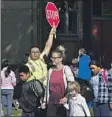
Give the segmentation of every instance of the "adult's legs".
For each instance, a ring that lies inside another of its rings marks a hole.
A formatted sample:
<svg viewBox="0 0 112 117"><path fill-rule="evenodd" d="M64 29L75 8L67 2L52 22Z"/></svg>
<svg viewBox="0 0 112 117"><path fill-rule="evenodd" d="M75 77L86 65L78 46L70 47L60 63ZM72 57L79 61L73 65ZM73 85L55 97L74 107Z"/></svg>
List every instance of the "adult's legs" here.
<svg viewBox="0 0 112 117"><path fill-rule="evenodd" d="M5 110L5 106L6 102L5 104L6 100L6 96L8 96L4 93L4 89L1 89L1 97L2 109L4 113L4 115L6 115Z"/></svg>
<svg viewBox="0 0 112 117"><path fill-rule="evenodd" d="M33 112L29 112L31 113L25 112L23 110L22 115L22 117L35 117L35 113Z"/></svg>
<svg viewBox="0 0 112 117"><path fill-rule="evenodd" d="M102 104L99 106L101 114L101 117L104 117L102 116L107 117L105 116L110 117L111 115L111 111L108 103L106 104Z"/></svg>
<svg viewBox="0 0 112 117"><path fill-rule="evenodd" d="M36 111L28 112L24 112L23 110L22 114L22 117L39 117L38 113L38 109L38 108L34 110Z"/></svg>
<svg viewBox="0 0 112 117"><path fill-rule="evenodd" d="M98 103L94 102L93 103L93 108L94 116L97 117L97 116L100 117L100 111Z"/></svg>
<svg viewBox="0 0 112 117"><path fill-rule="evenodd" d="M54 116L55 117L66 117L66 110L62 105L56 104L49 104L47 110L47 117L53 116L52 117Z"/></svg>
<svg viewBox="0 0 112 117"><path fill-rule="evenodd" d="M47 117L52 117L50 116L54 117L52 116L56 117L56 106L53 104L48 104L47 113Z"/></svg>
<svg viewBox="0 0 112 117"><path fill-rule="evenodd" d="M8 116L11 116L12 112L12 108L13 98L13 89L7 89L7 112Z"/></svg>

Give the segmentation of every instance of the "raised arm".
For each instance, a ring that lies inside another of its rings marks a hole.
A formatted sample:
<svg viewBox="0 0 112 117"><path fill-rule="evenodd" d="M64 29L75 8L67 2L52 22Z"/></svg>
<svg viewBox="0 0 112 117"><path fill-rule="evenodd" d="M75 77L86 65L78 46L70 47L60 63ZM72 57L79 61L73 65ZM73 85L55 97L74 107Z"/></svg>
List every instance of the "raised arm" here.
<svg viewBox="0 0 112 117"><path fill-rule="evenodd" d="M47 57L51 49L53 42L53 38L56 34L56 29L57 28L53 27L50 32L49 35L48 39L45 45L45 47L41 55L40 54L40 58L43 58L44 55L47 55Z"/></svg>

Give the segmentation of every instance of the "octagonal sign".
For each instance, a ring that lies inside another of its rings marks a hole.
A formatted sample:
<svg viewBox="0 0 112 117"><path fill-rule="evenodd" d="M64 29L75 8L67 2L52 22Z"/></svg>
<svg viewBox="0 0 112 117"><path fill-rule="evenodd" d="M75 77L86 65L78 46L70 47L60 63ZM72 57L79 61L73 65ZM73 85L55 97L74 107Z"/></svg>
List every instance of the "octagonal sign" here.
<svg viewBox="0 0 112 117"><path fill-rule="evenodd" d="M60 21L59 14L59 12L55 4L51 2L48 2L45 9L46 17L48 21L52 28L55 24L56 29L57 28Z"/></svg>

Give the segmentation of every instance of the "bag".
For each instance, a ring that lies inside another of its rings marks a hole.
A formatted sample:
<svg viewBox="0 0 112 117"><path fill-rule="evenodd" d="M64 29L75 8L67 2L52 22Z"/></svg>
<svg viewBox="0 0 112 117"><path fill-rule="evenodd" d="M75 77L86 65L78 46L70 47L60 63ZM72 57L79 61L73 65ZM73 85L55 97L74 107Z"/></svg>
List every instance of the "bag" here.
<svg viewBox="0 0 112 117"><path fill-rule="evenodd" d="M80 85L81 89L81 92L80 92L82 96L86 99L86 102L92 101L94 98L94 93L92 88L90 84L88 83L90 82L79 78L76 78L76 81L78 81Z"/></svg>
<svg viewBox="0 0 112 117"><path fill-rule="evenodd" d="M108 82L106 74L106 69L104 69L103 74L103 79L105 84L109 83Z"/></svg>

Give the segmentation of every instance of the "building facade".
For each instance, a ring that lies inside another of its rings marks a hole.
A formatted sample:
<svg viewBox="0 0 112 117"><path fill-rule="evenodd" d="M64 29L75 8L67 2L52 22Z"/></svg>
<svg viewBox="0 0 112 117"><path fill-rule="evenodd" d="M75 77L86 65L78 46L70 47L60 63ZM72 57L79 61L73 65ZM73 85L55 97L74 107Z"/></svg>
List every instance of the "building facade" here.
<svg viewBox="0 0 112 117"><path fill-rule="evenodd" d="M111 7L107 6L111 4L112 4L111 0L57 0L49 0L49 1L54 2L59 10L60 18L60 23L58 28L57 29L57 37L53 45L52 49L56 48L56 46L60 44L64 45L67 49L67 61L70 62L72 58L76 57L77 55L78 50L81 46L86 48L88 52L93 52L95 57L100 60L103 61L108 61L110 62L112 58L112 55L109 54L111 49L111 38L112 36L110 30L111 32L112 22L111 18L112 12ZM39 45L41 49L43 49L49 33L51 27L49 25L45 17L45 7L48 1L48 0L29 0L9 1L3 0L1 3L2 11L1 9L2 23L1 21L2 27L2 59L8 59L13 63L17 63L21 62L21 60L26 53L29 53L30 47L33 45ZM97 33L95 37L93 33L92 35L93 26L96 26L97 30ZM109 48L108 50L107 48L107 44ZM108 10L106 9L109 8Z"/></svg>

